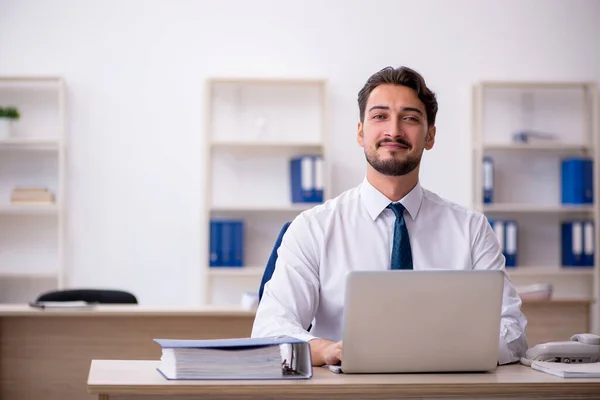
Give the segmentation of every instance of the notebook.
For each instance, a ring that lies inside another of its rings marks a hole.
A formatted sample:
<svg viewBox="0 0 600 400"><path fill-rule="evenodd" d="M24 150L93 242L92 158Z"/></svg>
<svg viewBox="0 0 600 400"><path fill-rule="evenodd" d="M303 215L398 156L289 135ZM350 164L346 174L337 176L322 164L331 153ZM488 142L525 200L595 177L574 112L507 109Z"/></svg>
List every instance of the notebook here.
<svg viewBox="0 0 600 400"><path fill-rule="evenodd" d="M154 339L162 348L162 355L157 370L168 380L237 379L307 379L312 377L312 362L308 343L288 336L275 336L264 338L236 338L230 339L196 340Z"/></svg>
<svg viewBox="0 0 600 400"><path fill-rule="evenodd" d="M600 362L592 363L577 363L573 364L569 363L549 362L539 361L533 361L531 365L533 369L563 378L600 378Z"/></svg>
<svg viewBox="0 0 600 400"><path fill-rule="evenodd" d="M28 304L32 307L42 309L60 308L61 309L86 309L94 307L97 303L90 303L83 301L47 301L43 302L31 302Z"/></svg>

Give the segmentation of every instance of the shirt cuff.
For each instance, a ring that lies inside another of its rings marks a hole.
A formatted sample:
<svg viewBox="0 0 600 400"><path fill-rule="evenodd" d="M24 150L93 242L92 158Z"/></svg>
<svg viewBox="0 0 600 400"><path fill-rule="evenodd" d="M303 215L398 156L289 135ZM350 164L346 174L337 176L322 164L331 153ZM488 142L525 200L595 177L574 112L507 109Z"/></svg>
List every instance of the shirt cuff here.
<svg viewBox="0 0 600 400"><path fill-rule="evenodd" d="M288 336L304 341L308 342L313 339L316 339L317 337L313 335L311 335L307 333L297 333L295 334L288 334Z"/></svg>
<svg viewBox="0 0 600 400"><path fill-rule="evenodd" d="M511 363L517 361L508 346L508 345L502 337L503 336L499 336L499 343L498 364L501 365Z"/></svg>

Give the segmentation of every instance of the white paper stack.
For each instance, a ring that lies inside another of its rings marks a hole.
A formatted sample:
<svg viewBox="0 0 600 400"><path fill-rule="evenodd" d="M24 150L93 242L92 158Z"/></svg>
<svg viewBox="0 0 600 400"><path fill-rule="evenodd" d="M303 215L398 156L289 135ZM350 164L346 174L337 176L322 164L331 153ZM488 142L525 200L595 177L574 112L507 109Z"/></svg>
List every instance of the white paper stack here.
<svg viewBox="0 0 600 400"><path fill-rule="evenodd" d="M533 369L564 378L600 378L600 362L592 363L568 363L550 362L534 361L531 366Z"/></svg>

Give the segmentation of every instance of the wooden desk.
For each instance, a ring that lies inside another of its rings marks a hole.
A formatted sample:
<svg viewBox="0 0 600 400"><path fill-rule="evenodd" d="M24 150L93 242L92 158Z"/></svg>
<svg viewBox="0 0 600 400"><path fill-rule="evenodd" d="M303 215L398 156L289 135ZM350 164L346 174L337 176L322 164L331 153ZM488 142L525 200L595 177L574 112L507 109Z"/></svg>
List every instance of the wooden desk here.
<svg viewBox="0 0 600 400"><path fill-rule="evenodd" d="M19 400L43 398L52 400L91 399L84 388L91 359L102 359L159 360L160 348L152 340L157 337L190 338L200 339L241 337L250 336L254 312L231 308L200 307L183 309L179 308L135 306L100 306L92 310L37 310L24 305L0 305L0 399ZM525 302L523 310L529 320L527 332L530 346L543 342L568 339L573 333L589 332L589 301L553 301Z"/></svg>
<svg viewBox="0 0 600 400"><path fill-rule="evenodd" d="M600 394L600 379L564 379L536 371L520 365L503 366L491 373L465 374L401 374L379 375L354 375L334 374L323 368L315 368L313 378L308 380L206 381L169 381L156 371L157 361L93 360L89 371L88 391L97 396L99 400L170 399L185 400L211 398L226 399L249 398L272 399L315 399L319 398L338 399L371 399L416 397L421 398L481 398L485 397L526 399L540 396L545 399L568 398L598 398Z"/></svg>
<svg viewBox="0 0 600 400"><path fill-rule="evenodd" d="M224 338L249 336L254 318L254 312L231 308L200 307L183 309L179 308L131 306L101 306L88 310L41 310L22 305L0 305L0 399L13 400L48 399L52 400L93 399L86 391L86 383L91 359L160 359L161 348L151 340L157 337L194 338Z"/></svg>

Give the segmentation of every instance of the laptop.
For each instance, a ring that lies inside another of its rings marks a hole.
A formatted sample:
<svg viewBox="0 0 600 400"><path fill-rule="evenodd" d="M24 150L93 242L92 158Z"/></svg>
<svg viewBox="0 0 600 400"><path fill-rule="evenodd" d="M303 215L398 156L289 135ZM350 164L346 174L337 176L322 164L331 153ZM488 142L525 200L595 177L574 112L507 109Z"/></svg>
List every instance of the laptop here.
<svg viewBox="0 0 600 400"><path fill-rule="evenodd" d="M341 366L331 366L332 372L358 373L485 372L497 367L504 273L496 270L441 270L401 271L352 271L347 278L343 324L343 345Z"/></svg>

